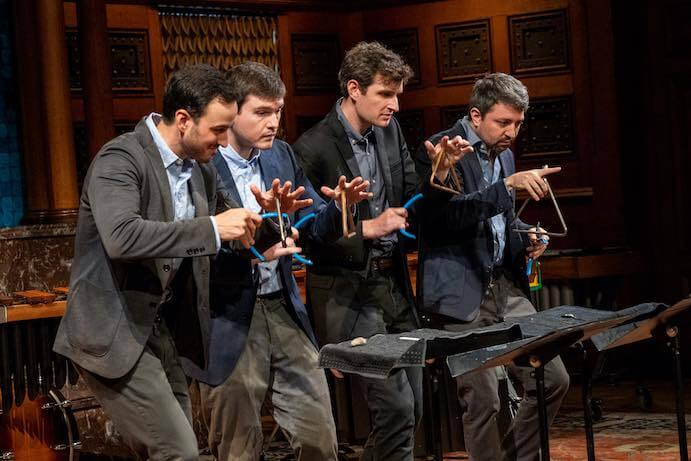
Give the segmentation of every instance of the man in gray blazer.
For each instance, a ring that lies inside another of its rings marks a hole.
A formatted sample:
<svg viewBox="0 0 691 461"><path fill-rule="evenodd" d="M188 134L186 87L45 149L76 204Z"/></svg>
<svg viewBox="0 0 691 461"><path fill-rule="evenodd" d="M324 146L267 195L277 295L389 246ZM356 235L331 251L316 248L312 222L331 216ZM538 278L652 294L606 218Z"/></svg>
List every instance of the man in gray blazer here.
<svg viewBox="0 0 691 461"><path fill-rule="evenodd" d="M197 441L191 425L191 405L178 354L205 366L208 350L210 256L217 253L222 241L239 240L245 248L251 245L260 216L239 207L209 218L209 210L216 210L216 171L207 163L220 145L227 144L227 131L237 112L236 95L221 73L210 66L198 64L174 73L166 85L162 115L152 113L139 122L135 129L107 143L93 160L83 184L67 307L53 349L72 360L126 443L137 455L154 460L192 460L198 457Z"/></svg>

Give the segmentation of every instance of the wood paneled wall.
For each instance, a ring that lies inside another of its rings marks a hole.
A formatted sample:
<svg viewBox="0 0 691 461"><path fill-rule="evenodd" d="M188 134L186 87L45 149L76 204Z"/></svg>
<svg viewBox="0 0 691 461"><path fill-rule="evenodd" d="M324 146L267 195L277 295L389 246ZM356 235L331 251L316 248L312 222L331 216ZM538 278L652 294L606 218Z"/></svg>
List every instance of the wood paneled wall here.
<svg viewBox="0 0 691 461"><path fill-rule="evenodd" d="M122 80L114 82L113 106L116 125L124 127L135 123L144 115L154 110L161 110L164 84L159 16L154 8L144 5L132 5L108 4L107 9L107 24L113 45L120 48L123 54L118 62L113 62L113 67L119 67L124 72L131 72L136 76L127 81L125 74ZM68 29L68 37L77 30L76 3L64 2L66 28ZM72 90L72 110L75 123L84 122L84 113L80 90ZM80 68L72 66L76 57L72 56L70 59L72 83L74 88L74 73ZM131 54L143 55L143 59L139 56L130 57ZM69 54L73 51L68 49Z"/></svg>

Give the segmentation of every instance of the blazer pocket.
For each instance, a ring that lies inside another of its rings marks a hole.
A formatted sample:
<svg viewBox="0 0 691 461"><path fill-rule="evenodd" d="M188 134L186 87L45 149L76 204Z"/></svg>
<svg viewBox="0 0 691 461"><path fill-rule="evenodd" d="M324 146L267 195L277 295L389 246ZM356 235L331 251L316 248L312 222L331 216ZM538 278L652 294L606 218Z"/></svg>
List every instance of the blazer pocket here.
<svg viewBox="0 0 691 461"><path fill-rule="evenodd" d="M87 280L80 280L71 294L64 320L66 323L68 340L71 345L83 352L95 356L104 356L110 349L123 314L123 309L120 296L118 292L100 287Z"/></svg>

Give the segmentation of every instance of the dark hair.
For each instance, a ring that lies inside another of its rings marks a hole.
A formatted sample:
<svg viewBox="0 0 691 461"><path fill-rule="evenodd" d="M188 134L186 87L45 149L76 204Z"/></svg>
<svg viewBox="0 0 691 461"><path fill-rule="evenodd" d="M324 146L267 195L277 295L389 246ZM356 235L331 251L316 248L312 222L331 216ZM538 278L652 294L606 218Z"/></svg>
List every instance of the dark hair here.
<svg viewBox="0 0 691 461"><path fill-rule="evenodd" d="M247 61L231 68L226 74L226 79L231 85L238 96L238 110L240 110L248 95L253 95L263 99L272 100L276 100L285 96L286 88L277 72L265 65L257 62Z"/></svg>
<svg viewBox="0 0 691 461"><path fill-rule="evenodd" d="M414 75L411 67L405 63L401 56L377 42L360 42L346 53L338 75L341 92L344 97L348 96L347 82L351 80L356 80L364 93L373 81L376 74L381 75L385 82L405 83Z"/></svg>
<svg viewBox="0 0 691 461"><path fill-rule="evenodd" d="M176 71L169 78L166 85L163 98L163 117L166 123L172 123L175 117L175 112L180 109L186 110L196 122L204 113L208 104L218 99L226 103L234 102L238 99L233 87L227 81L219 70L207 64L195 64Z"/></svg>
<svg viewBox="0 0 691 461"><path fill-rule="evenodd" d="M528 111L529 103L528 91L524 84L514 77L504 73L492 73L484 76L476 81L473 87L469 102L469 109L475 107L479 110L483 117L495 104L502 103L512 107L522 112Z"/></svg>

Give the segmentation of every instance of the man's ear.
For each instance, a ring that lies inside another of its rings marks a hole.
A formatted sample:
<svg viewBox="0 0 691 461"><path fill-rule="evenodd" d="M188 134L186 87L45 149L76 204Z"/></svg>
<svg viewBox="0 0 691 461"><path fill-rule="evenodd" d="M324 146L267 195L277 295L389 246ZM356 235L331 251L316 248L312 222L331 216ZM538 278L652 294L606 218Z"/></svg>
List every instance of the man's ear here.
<svg viewBox="0 0 691 461"><path fill-rule="evenodd" d="M482 119L482 114L478 108L476 107L472 107L469 111L469 118L471 122L472 125L477 128L479 125Z"/></svg>
<svg viewBox="0 0 691 461"><path fill-rule="evenodd" d="M193 123L193 120L189 112L184 109L178 109L175 113L175 123L177 127L180 132L185 132L188 128L191 123Z"/></svg>
<svg viewBox="0 0 691 461"><path fill-rule="evenodd" d="M348 94L352 99L357 100L360 96L362 92L361 91L359 84L356 80L352 79L347 82L347 88Z"/></svg>

